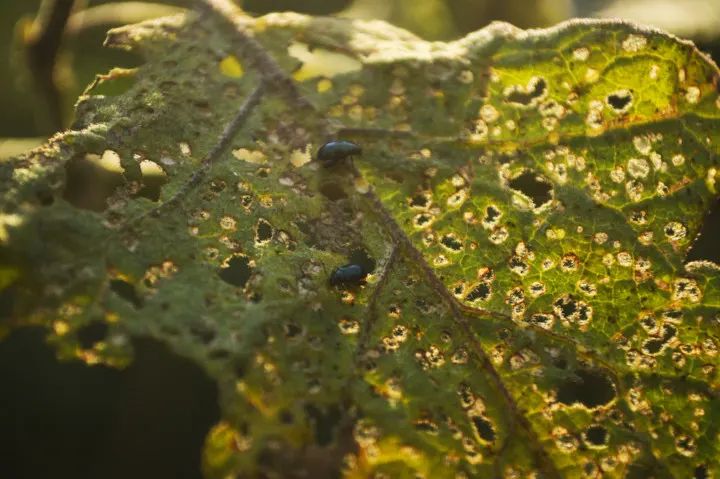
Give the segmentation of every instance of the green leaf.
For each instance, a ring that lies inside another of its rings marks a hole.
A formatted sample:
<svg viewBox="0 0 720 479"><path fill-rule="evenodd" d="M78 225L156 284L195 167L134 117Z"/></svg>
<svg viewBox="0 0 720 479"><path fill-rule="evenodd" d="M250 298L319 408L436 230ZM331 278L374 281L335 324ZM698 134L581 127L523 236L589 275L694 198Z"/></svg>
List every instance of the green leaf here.
<svg viewBox="0 0 720 479"><path fill-rule="evenodd" d="M223 420L208 434L204 454L206 477L286 477L290 472L316 477L706 477L719 470L718 309L720 302L718 266L710 261L685 263L686 254L717 194L715 185L720 141L717 67L689 42L623 22L573 21L547 30L523 31L499 22L453 43L429 43L387 24L285 14L248 18L213 0L202 16L191 13L112 30L106 44L143 53L147 62L136 70L100 76L78 102L75 126L28 155L0 163L3 194L0 226L2 286L13 294L12 313L3 330L41 322L61 355L122 367L132 360L129 336L153 336L204 367L220 387ZM317 148L333 137L361 144L363 155L327 168L312 159ZM363 284L330 285L332 271L351 262L372 270ZM108 337L85 350L75 332L95 319L109 323ZM105 85L115 96L96 95L95 88L120 78L125 91Z"/></svg>

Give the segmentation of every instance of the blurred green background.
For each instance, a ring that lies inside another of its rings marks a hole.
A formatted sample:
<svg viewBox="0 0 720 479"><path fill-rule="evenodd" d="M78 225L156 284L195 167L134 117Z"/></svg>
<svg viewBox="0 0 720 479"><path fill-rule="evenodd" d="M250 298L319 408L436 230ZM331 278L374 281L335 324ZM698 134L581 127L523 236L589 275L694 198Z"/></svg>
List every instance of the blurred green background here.
<svg viewBox="0 0 720 479"><path fill-rule="evenodd" d="M130 53L102 48L105 32L111 27L173 13L179 7L191 6L192 0L156 0L152 2L116 2L101 0L0 0L0 112L0 158L20 153L42 142L47 137L71 124L73 103L95 76L115 66L132 67L140 64L140 59ZM620 17L655 26L692 40L717 60L720 52L720 0L394 0L241 0L240 5L253 14L287 10L316 14L329 14L357 18L384 19L430 40L445 40L457 38L494 20L503 20L522 28L545 27L572 17ZM52 16L65 10L69 19L54 38L41 39L42 26L57 19Z"/></svg>

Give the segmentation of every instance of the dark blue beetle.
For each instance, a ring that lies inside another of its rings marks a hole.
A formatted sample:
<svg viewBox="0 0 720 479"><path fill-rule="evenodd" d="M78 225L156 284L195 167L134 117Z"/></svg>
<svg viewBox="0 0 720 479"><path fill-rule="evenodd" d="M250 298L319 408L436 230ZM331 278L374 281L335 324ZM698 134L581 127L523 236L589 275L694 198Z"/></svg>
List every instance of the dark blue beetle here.
<svg viewBox="0 0 720 479"><path fill-rule="evenodd" d="M355 155L360 155L362 152L362 148L357 144L347 141L340 140L336 141L331 141L320 147L317 153L317 159L325 166L331 166L342 160Z"/></svg>
<svg viewBox="0 0 720 479"><path fill-rule="evenodd" d="M331 273L329 281L331 285L335 286L348 285L357 285L363 282L367 274L367 273L361 265L357 264L347 264L337 268Z"/></svg>

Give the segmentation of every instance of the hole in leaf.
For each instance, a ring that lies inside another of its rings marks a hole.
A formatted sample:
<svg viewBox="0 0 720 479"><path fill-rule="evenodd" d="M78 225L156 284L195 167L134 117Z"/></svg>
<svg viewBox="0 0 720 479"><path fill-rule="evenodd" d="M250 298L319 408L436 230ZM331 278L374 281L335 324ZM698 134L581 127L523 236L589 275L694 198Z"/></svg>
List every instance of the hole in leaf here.
<svg viewBox="0 0 720 479"><path fill-rule="evenodd" d="M608 434L607 430L603 427L599 425L593 425L588 428L585 432L585 438L587 442L591 445L596 447L600 447L606 445L608 438Z"/></svg>
<svg viewBox="0 0 720 479"><path fill-rule="evenodd" d="M108 324L103 321L93 321L88 324L80 328L77 332L77 338L80 344L83 349L88 349L92 348L94 344L103 340L106 336L109 329Z"/></svg>
<svg viewBox="0 0 720 479"><path fill-rule="evenodd" d="M673 323L681 322L683 318L683 314L682 310L676 309L671 310L667 310L662 312L662 316L665 321L675 322Z"/></svg>
<svg viewBox="0 0 720 479"><path fill-rule="evenodd" d="M409 200L409 204L411 208L420 209L425 209L430 205L431 199L430 195L427 193L421 193L414 196Z"/></svg>
<svg viewBox="0 0 720 479"><path fill-rule="evenodd" d="M370 256L366 250L362 249L356 249L351 252L348 258L350 264L356 264L361 266L362 270L365 274L369 274L373 272L376 267L376 263L374 259Z"/></svg>
<svg viewBox="0 0 720 479"><path fill-rule="evenodd" d="M292 322L288 322L283 325L285 336L289 339L293 339L299 337L304 331L302 327L296 323Z"/></svg>
<svg viewBox="0 0 720 479"><path fill-rule="evenodd" d="M306 81L310 79L319 77L324 79L360 70L362 64L355 58L349 55L320 47L317 45L310 45L299 42L292 42L288 47L287 52L290 56L298 60L301 64L293 72L293 78L299 81Z"/></svg>
<svg viewBox="0 0 720 479"><path fill-rule="evenodd" d="M461 405L463 409L468 409L475 403L476 399L475 395L471 390L469 385L463 382L458 385L457 393L460 397Z"/></svg>
<svg viewBox="0 0 720 479"><path fill-rule="evenodd" d="M600 370L595 369L575 370L575 376L567 379L559 386L557 393L558 402L568 405L579 403L590 409L598 407L609 403L615 396L615 387L611 379L605 373Z"/></svg>
<svg viewBox="0 0 720 479"><path fill-rule="evenodd" d="M628 90L622 90L609 95L608 95L606 100L609 105L617 112L624 112L628 110L631 104L632 100L632 93Z"/></svg>
<svg viewBox="0 0 720 479"><path fill-rule="evenodd" d="M260 218L256 226L256 233L255 240L257 244L262 244L266 243L270 241L273 235L273 227L267 220Z"/></svg>
<svg viewBox="0 0 720 479"><path fill-rule="evenodd" d="M685 238L687 231L686 226L679 222L670 222L664 226L663 230L665 235L669 240L674 241L679 241Z"/></svg>
<svg viewBox="0 0 720 479"><path fill-rule="evenodd" d="M572 299L568 299L560 303L559 305L561 313L561 317L567 319L573 316L577 310L577 304Z"/></svg>
<svg viewBox="0 0 720 479"><path fill-rule="evenodd" d="M76 156L68 161L65 166L66 179L63 198L77 208L100 212L107 208L107 201L116 189L125 183L121 168L119 168L119 158L114 159L118 156L114 153L103 154L102 158L97 155Z"/></svg>
<svg viewBox="0 0 720 479"><path fill-rule="evenodd" d="M243 288L251 276L252 270L249 258L245 256L237 255L231 258L224 267L220 268L218 274L221 279L227 283L237 287Z"/></svg>
<svg viewBox="0 0 720 479"><path fill-rule="evenodd" d="M531 80L527 88L515 88L507 94L507 100L510 102L526 106L531 104L533 100L540 98L546 93L547 85L545 79L536 77Z"/></svg>
<svg viewBox="0 0 720 479"><path fill-rule="evenodd" d="M471 418L474 427L479 437L488 442L493 442L495 438L495 433L493 428L491 422L483 417L479 416L474 416Z"/></svg>
<svg viewBox="0 0 720 479"><path fill-rule="evenodd" d="M152 201L159 201L162 187L167 183L168 179L167 175L163 169L155 162L148 160L143 160L140 164L142 175L142 187L137 194L139 196L144 197Z"/></svg>
<svg viewBox="0 0 720 479"><path fill-rule="evenodd" d="M533 282L529 287L531 295L535 296L539 296L543 294L545 291L545 286L543 283L537 282Z"/></svg>
<svg viewBox="0 0 720 479"><path fill-rule="evenodd" d="M123 299L131 303L135 308L141 308L144 302L142 297L140 297L133 285L126 281L119 279L110 280L109 286L112 291Z"/></svg>
<svg viewBox="0 0 720 479"><path fill-rule="evenodd" d="M574 253L565 254L561 259L560 264L561 269L565 272L571 272L576 270L579 262L579 258Z"/></svg>
<svg viewBox="0 0 720 479"><path fill-rule="evenodd" d="M529 322L529 323L545 329L549 329L553 326L554 320L553 315L549 314L538 313L531 316Z"/></svg>
<svg viewBox="0 0 720 479"><path fill-rule="evenodd" d="M485 301L489 298L491 293L491 288L489 284L484 283L480 283L474 286L464 299L469 302L480 301Z"/></svg>
<svg viewBox="0 0 720 479"><path fill-rule="evenodd" d="M515 288L508 292L506 296L506 301L510 304L518 304L523 302L525 297L524 290L521 288Z"/></svg>
<svg viewBox="0 0 720 479"><path fill-rule="evenodd" d="M529 170L527 170L518 176L509 181L509 187L514 190L520 192L532 200L534 207L539 207L552 200L552 185L542 177Z"/></svg>
<svg viewBox="0 0 720 479"><path fill-rule="evenodd" d="M450 250L454 252L459 252L463 247L463 243L453 234L447 234L442 237L440 241L443 246Z"/></svg>
<svg viewBox="0 0 720 479"><path fill-rule="evenodd" d="M495 206L491 205L486 208L486 213L483 221L490 224L494 224L499 217L500 217L502 213Z"/></svg>
<svg viewBox="0 0 720 479"><path fill-rule="evenodd" d="M667 341L664 339L652 338L645 341L642 346L642 350L647 354L652 355L656 355L662 352Z"/></svg>
<svg viewBox="0 0 720 479"><path fill-rule="evenodd" d="M720 237L720 199L717 199L711 206L709 211L705 217L699 232L695 238L687 254L685 262L708 260L720 264L720 248L717 247L717 238Z"/></svg>
<svg viewBox="0 0 720 479"><path fill-rule="evenodd" d="M630 214L629 218L632 223L634 223L638 225L643 225L647 223L648 221L648 215L646 211L632 211Z"/></svg>
<svg viewBox="0 0 720 479"><path fill-rule="evenodd" d="M53 350L44 343L44 331L33 328L17 330L0 343L0 382L4 390L0 398L0 446L4 454L0 464L0 478L82 478L201 477L201 451L208 431L220 418L215 383L194 363L177 355L160 342L144 338L133 339L134 361L123 370L100 365L88 366L78 361L57 361Z"/></svg>
<svg viewBox="0 0 720 479"><path fill-rule="evenodd" d="M696 479L709 479L709 475L708 473L707 466L703 465L702 465L695 467L693 478Z"/></svg>
<svg viewBox="0 0 720 479"><path fill-rule="evenodd" d="M328 199L332 201L336 201L342 199L347 198L347 195L342 187L337 183L325 183L320 186L320 193Z"/></svg>
<svg viewBox="0 0 720 479"><path fill-rule="evenodd" d="M421 432L434 435L438 433L438 426L431 419L427 418L422 418L414 422L415 429Z"/></svg>
<svg viewBox="0 0 720 479"><path fill-rule="evenodd" d="M592 308L584 302L575 300L572 295L565 295L553 301L553 309L557 316L564 321L576 321L580 324L584 324L590 321L592 317Z"/></svg>
<svg viewBox="0 0 720 479"><path fill-rule="evenodd" d="M253 200L252 196L248 195L245 195L241 196L240 201L241 205L246 209L249 209L252 204Z"/></svg>
<svg viewBox="0 0 720 479"><path fill-rule="evenodd" d="M677 328L671 325L667 324L663 326L663 339L664 341L668 341L677 335Z"/></svg>
<svg viewBox="0 0 720 479"><path fill-rule="evenodd" d="M649 316L642 317L639 322L640 322L641 326L649 332L655 331L657 327L657 322L653 316L647 315Z"/></svg>
<svg viewBox="0 0 720 479"><path fill-rule="evenodd" d="M675 444L678 451L687 456L693 455L696 451L697 447L693 438L687 435L682 435L675 439Z"/></svg>
<svg viewBox="0 0 720 479"><path fill-rule="evenodd" d="M511 270L517 274L524 276L528 273L529 269L529 263L522 258L518 256L513 256L509 259L508 264Z"/></svg>
<svg viewBox="0 0 720 479"><path fill-rule="evenodd" d="M413 221L416 228L423 228L427 226L432 222L433 218L434 217L430 215L425 213L421 213L421 214L416 215Z"/></svg>

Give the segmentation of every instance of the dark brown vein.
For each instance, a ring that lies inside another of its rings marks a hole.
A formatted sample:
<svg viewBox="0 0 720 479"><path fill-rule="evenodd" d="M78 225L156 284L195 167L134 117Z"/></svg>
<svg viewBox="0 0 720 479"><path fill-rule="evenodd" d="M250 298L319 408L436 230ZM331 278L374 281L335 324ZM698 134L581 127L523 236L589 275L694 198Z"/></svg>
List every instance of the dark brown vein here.
<svg viewBox="0 0 720 479"><path fill-rule="evenodd" d="M63 117L61 92L57 82L55 72L57 59L66 25L75 4L75 0L44 0L33 23L31 33L26 41L26 58L28 69L32 75L35 87L44 104L49 131L54 132L62 129Z"/></svg>
<svg viewBox="0 0 720 479"><path fill-rule="evenodd" d="M512 423L519 425L534 445L532 451L536 464L548 478L561 478L559 472L541 445L541 442L531 425L509 391L505 386L498 372L492 364L487 354L474 336L466 317L463 313L456 300L447 290L445 286L425 260L422 254L407 237L376 195L371 191L364 195L374 206L377 212L383 219L383 223L397 244L401 245L413 259L415 264L420 266L425 277L433 289L446 303L450 309L454 320L461 328L471 344L475 355L482 368L490 375L495 387L502 395L511 413L511 424L509 429L513 430ZM483 311L486 316L493 317L494 313L487 311Z"/></svg>
<svg viewBox="0 0 720 479"><path fill-rule="evenodd" d="M473 347L474 352L483 368L490 375L495 386L501 393L512 414L512 421L520 425L534 445L532 451L536 464L548 478L559 478L560 474L541 445L540 440L500 378L484 350L474 337L466 318L458 307L458 303L453 298L420 253L401 229L376 195L371 191L364 195L379 213L395 244L389 263L393 257L398 246L402 246L422 270L427 280L435 291L447 302L456 323L460 325ZM266 80L274 87L281 87L286 97L298 106L314 108L300 93L290 77L286 75L272 57L267 53L262 45L244 32L244 24L235 20L238 10L228 0L201 0L200 9L222 20L233 27L233 33L247 55ZM370 303L371 310L377 309L375 304L386 279L391 264L387 264ZM355 177L362 176L353 164L351 171ZM325 134L332 132L329 124L325 122ZM370 319L363 333L369 334ZM492 316L493 312L487 312L487 316Z"/></svg>
<svg viewBox="0 0 720 479"><path fill-rule="evenodd" d="M615 370L616 367L606 360L588 350L588 346L570 337L548 330L536 325L530 323L521 326L532 331L538 335L569 345L577 355L596 364L600 365L607 370L607 372L613 376L618 387L618 393L624 393L624 389L621 379L617 374ZM500 313L495 312L489 313L488 311L470 307L460 303L458 303L460 309L466 316L486 317L491 313L493 317L498 318L515 326L520 326L510 316Z"/></svg>
<svg viewBox="0 0 720 479"><path fill-rule="evenodd" d="M355 355L355 365L359 364L362 354L367 348L370 339L370 335L374 325L377 321L379 314L378 307L378 303L380 296L383 291L398 255L398 246L393 244L390 254L383 266L383 269L372 293L367 306L368 315L366 320L363 324Z"/></svg>
<svg viewBox="0 0 720 479"><path fill-rule="evenodd" d="M268 87L274 91L282 94L298 107L313 109L312 105L301 95L291 78L287 76L259 42L246 33L244 23L237 20L239 11L236 6L227 0L200 0L197 7L200 11L213 17L230 27L240 51L240 56L248 60L261 74L263 82L256 87L240 106L236 114L226 126L213 147L204 157L199 167L185 184L168 200L157 207L127 221L120 226L127 227L149 216L156 216L169 208L178 204L195 188L203 181L213 164L218 161L249 116L260 103Z"/></svg>
<svg viewBox="0 0 720 479"><path fill-rule="evenodd" d="M258 71L273 90L284 96L297 106L313 110L315 109L306 98L301 95L295 83L282 69L279 65L259 42L246 32L248 21L241 16L241 10L228 0L200 0L197 5L198 10L213 17L230 28L231 33L235 38L241 56L247 59Z"/></svg>

